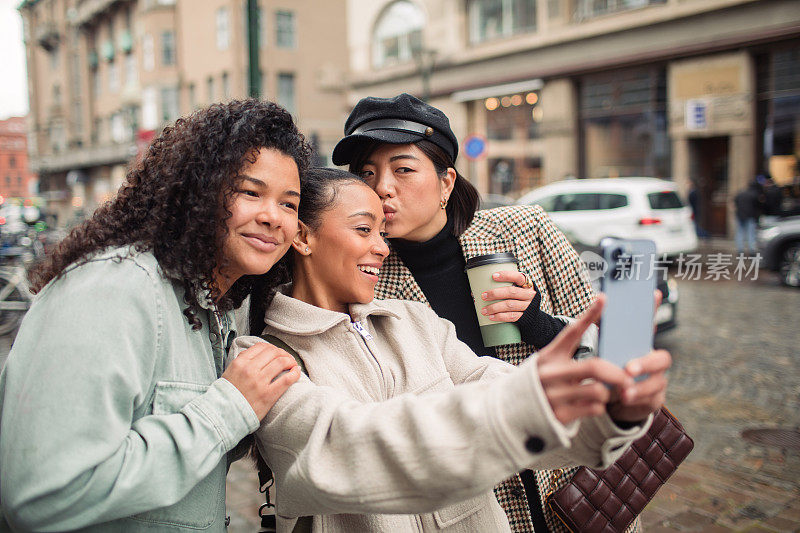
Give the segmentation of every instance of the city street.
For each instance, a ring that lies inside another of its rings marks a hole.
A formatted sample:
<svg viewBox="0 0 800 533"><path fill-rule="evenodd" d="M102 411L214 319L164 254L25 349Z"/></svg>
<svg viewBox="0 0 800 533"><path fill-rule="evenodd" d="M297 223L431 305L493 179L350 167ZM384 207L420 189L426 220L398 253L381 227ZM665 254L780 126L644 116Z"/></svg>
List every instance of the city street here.
<svg viewBox="0 0 800 533"><path fill-rule="evenodd" d="M693 453L645 511L643 518L646 531L800 531L800 437L796 430L800 429L800 330L800 291L780 286L772 273L760 272L757 280L737 281L680 280L679 327L656 337L657 346L672 351L673 361L667 405L685 426L696 442ZM233 465L228 477L228 507L231 518L230 532L252 532L258 527L257 508L264 500L258 492L255 473L249 461L243 460ZM765 428L788 430L783 436L783 447L757 444L741 437L744 431ZM2 338L3 360L8 347L8 338Z"/></svg>

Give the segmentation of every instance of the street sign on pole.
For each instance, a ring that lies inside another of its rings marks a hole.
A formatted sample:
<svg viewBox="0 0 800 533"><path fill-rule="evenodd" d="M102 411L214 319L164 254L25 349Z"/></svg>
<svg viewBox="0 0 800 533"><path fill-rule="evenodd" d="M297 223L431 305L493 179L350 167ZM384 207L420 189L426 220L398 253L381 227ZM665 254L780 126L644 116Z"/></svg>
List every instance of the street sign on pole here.
<svg viewBox="0 0 800 533"><path fill-rule="evenodd" d="M485 137L477 134L472 134L465 138L462 144L464 151L464 155L470 160L476 160L485 156L487 151L487 141Z"/></svg>

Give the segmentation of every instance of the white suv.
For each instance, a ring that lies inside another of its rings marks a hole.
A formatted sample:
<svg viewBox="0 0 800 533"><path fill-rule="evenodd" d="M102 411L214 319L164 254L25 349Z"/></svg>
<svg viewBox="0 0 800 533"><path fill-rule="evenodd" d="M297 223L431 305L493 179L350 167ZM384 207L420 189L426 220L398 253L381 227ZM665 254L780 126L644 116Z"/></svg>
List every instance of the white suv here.
<svg viewBox="0 0 800 533"><path fill-rule="evenodd" d="M597 246L603 237L634 238L652 239L656 244L657 253L673 256L681 253L694 251L697 247L697 239L690 208L684 205L673 182L661 179L636 177L632 178L585 179L572 179L554 183L538 188L520 197L516 203L520 205L538 204L547 212L555 224L572 240L576 240L589 246Z"/></svg>

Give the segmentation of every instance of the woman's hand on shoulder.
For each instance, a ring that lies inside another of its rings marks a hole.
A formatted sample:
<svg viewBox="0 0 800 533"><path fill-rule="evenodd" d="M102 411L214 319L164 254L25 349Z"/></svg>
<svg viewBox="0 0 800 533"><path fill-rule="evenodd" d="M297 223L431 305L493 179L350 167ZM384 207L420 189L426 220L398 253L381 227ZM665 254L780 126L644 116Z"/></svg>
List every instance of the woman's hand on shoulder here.
<svg viewBox="0 0 800 533"><path fill-rule="evenodd" d="M483 301L494 301L482 308L482 313L491 320L499 322L517 322L530 305L536 294L536 288L525 274L515 271L500 271L493 274L493 281L500 282L508 282L513 285L498 288L483 292L481 296Z"/></svg>
<svg viewBox="0 0 800 533"><path fill-rule="evenodd" d="M259 420L263 419L272 407L288 388L299 379L301 373L298 365L294 358L283 350L265 342L258 342L235 357L222 376L237 388L251 406Z"/></svg>

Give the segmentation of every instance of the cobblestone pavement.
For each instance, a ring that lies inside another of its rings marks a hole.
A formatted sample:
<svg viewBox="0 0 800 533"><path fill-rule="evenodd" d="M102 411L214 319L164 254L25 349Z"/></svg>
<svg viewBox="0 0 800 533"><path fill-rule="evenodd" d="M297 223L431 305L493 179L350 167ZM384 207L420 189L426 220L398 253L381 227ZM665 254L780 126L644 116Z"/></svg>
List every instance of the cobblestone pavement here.
<svg viewBox="0 0 800 533"><path fill-rule="evenodd" d="M645 510L643 520L647 532L688 531L775 531L800 532L800 442L794 441L794 449L757 445L742 439L742 431L755 428L800 429L800 291L779 286L774 275L761 272L757 281L680 281L679 327L656 337L656 346L672 351L673 359L667 404L695 439L695 450ZM257 477L250 461L242 460L233 465L228 476L227 501L232 533L251 533L258 528L257 510L264 497L257 492ZM9 340L0 337L0 360L4 360Z"/></svg>

